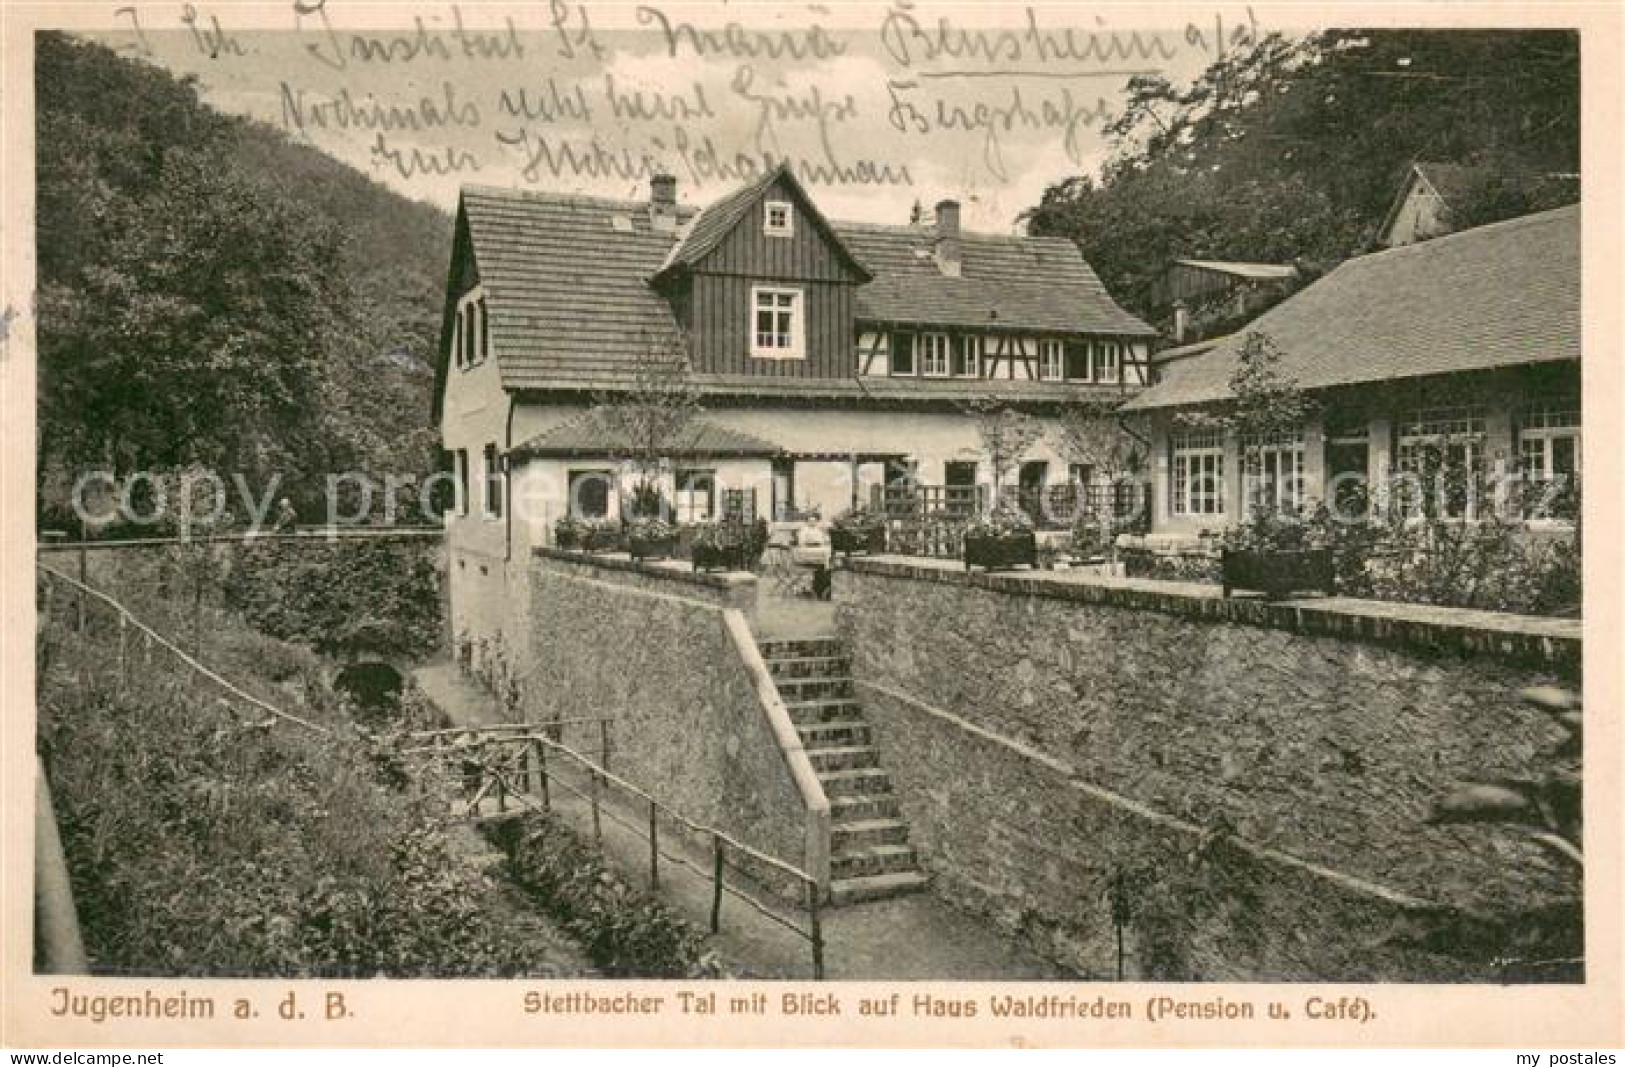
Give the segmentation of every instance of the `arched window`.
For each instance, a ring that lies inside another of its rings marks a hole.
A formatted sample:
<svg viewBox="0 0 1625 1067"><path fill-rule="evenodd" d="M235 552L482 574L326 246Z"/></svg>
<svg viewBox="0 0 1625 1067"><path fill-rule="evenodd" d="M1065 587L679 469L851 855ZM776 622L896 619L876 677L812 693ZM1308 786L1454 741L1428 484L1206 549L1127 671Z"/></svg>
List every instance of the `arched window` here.
<svg viewBox="0 0 1625 1067"><path fill-rule="evenodd" d="M485 298L482 296L478 301L477 305L479 312L479 356L482 360L489 355L490 347L490 334L488 318L488 310Z"/></svg>

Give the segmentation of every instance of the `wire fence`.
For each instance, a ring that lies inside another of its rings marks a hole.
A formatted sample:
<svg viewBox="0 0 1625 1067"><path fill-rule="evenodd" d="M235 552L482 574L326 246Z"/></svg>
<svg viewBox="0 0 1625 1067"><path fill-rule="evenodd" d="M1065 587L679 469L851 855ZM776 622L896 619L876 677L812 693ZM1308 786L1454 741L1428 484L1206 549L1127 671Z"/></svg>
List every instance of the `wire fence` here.
<svg viewBox="0 0 1625 1067"><path fill-rule="evenodd" d="M814 979L825 977L821 895L817 881L804 870L749 846L723 831L696 821L558 739L563 726L598 724L602 736L601 749L607 763L609 718L581 718L428 731L415 734L424 744L407 752L428 753L461 763L465 792L462 802L471 818L499 816L526 810L550 813L556 808L555 792L561 792L583 803L589 811L594 845L604 851L604 822L611 821L647 844L648 883L652 891L660 887L664 868L676 867L710 884L710 932L720 933L724 898L732 898L809 943ZM794 905L771 903L748 888L778 885ZM708 852L712 858L708 869L684 852ZM689 850L670 847L678 837L687 840Z"/></svg>
<svg viewBox="0 0 1625 1067"><path fill-rule="evenodd" d="M731 897L810 943L815 979L824 977L824 946L820 896L816 880L801 869L751 847L724 832L691 819L608 769L612 751L609 717L413 731L406 753L427 754L462 761L465 815L479 817L519 810L552 811L555 789L583 801L590 809L594 842L602 851L604 821L614 822L648 842L649 887L659 889L663 868L684 869L713 884L709 923L713 934L721 930L724 897ZM150 673L157 656L230 701L324 737L335 736L328 726L280 709L229 680L144 621L117 599L44 562L35 562L40 581L39 626L62 626L82 636L94 628L109 635L117 650L104 669L115 693L123 691L137 669ZM559 740L565 726L597 726L598 753L596 761ZM770 886L776 883L790 888L795 908L772 904L747 891L746 885ZM672 847L678 834L702 843L713 858L709 869ZM627 806L644 813L644 819L627 816ZM785 914L786 910L807 915L801 923ZM57 902L72 914L72 901Z"/></svg>

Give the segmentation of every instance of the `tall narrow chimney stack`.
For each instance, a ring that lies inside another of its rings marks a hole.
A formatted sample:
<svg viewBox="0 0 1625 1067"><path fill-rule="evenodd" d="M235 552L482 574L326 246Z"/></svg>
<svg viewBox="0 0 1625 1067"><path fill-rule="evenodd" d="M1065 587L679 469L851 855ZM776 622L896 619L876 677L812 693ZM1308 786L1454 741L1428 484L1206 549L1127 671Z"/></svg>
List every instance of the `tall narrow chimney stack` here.
<svg viewBox="0 0 1625 1067"><path fill-rule="evenodd" d="M961 273L960 204L951 198L938 201L935 210L936 244L936 259L940 270L945 276L958 277Z"/></svg>
<svg viewBox="0 0 1625 1067"><path fill-rule="evenodd" d="M655 229L672 230L676 228L676 177L667 173L657 173L650 177L650 203L649 207L651 224Z"/></svg>

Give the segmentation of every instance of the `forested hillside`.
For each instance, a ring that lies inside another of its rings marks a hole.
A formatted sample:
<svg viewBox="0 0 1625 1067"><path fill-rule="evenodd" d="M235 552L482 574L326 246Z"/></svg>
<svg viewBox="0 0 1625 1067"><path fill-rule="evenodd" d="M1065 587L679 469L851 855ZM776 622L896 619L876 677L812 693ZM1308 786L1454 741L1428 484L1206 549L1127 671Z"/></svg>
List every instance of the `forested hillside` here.
<svg viewBox="0 0 1625 1067"><path fill-rule="evenodd" d="M1321 268L1368 250L1412 160L1481 165L1486 178L1464 205L1452 205L1458 229L1520 214L1577 198L1578 182L1543 180L1579 170L1579 39L1569 31L1506 31L1334 30L1295 41L1272 35L1212 66L1190 86L1177 86L1160 77L1136 77L1103 128L1113 152L1100 176L1078 176L1050 187L1027 216L1032 232L1074 238L1114 296L1138 313L1151 313L1151 282L1174 257L1282 262L1301 259Z"/></svg>
<svg viewBox="0 0 1625 1067"><path fill-rule="evenodd" d="M202 463L227 475L241 471L257 488L278 472L287 495L314 502L327 472L424 473L435 464L429 408L451 218L434 207L405 199L367 176L262 124L222 114L201 103L193 84L95 45L52 32L38 37L36 66L41 488L50 500L82 469L103 468L124 472Z"/></svg>

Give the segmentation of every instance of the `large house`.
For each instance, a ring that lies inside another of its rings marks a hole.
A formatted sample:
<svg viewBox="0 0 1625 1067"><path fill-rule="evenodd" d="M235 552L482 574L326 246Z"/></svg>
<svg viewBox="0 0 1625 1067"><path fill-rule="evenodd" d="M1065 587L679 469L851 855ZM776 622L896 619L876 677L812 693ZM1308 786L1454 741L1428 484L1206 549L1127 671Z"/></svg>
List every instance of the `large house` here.
<svg viewBox="0 0 1625 1067"><path fill-rule="evenodd" d="M462 489L449 526L454 613L470 602L461 584L484 579L500 599L503 566L548 540L555 521L566 513L614 519L626 498L628 474L615 462L625 443L591 411L595 402L635 386L646 368L680 346L705 409L669 446L662 488L680 523L718 517L733 493L754 501L757 515L816 507L826 519L901 475L929 485L982 486L993 480L967 402L992 395L1045 419L1080 397L1126 397L1146 385L1153 329L1117 306L1071 241L963 232L957 202L939 202L932 225L889 227L827 220L789 168L780 168L697 210L678 202L674 178L657 175L644 202L470 187L463 190L457 214L436 389L436 413ZM1040 488L1076 477L1052 437L1036 444L1018 473L1023 487Z"/></svg>
<svg viewBox="0 0 1625 1067"><path fill-rule="evenodd" d="M1413 466L1423 446L1443 441L1464 467L1515 472L1532 483L1577 478L1580 470L1580 209L1576 204L1351 259L1230 336L1158 354L1157 384L1125 403L1123 410L1149 420L1153 457L1153 533L1187 537L1246 519L1246 498L1287 506L1335 500L1338 486L1355 482L1376 488ZM1298 432L1248 447L1256 459L1243 486L1242 443L1231 434L1180 415L1217 409L1233 398L1230 382L1249 334L1265 335L1280 352L1279 373L1296 381L1318 408Z"/></svg>

